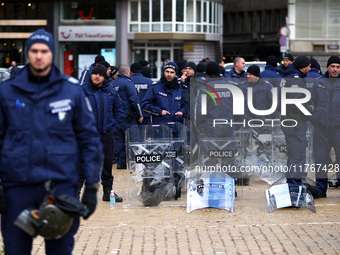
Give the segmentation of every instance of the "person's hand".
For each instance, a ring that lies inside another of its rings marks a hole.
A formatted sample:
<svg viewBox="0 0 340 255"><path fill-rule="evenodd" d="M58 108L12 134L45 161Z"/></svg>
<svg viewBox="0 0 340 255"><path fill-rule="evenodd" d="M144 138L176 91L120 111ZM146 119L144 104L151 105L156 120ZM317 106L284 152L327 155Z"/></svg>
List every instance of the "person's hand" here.
<svg viewBox="0 0 340 255"><path fill-rule="evenodd" d="M143 117L140 117L138 120L140 123L143 122Z"/></svg>
<svg viewBox="0 0 340 255"><path fill-rule="evenodd" d="M166 114L170 115L170 112L169 112L165 110L164 109L161 113L161 115L166 115Z"/></svg>
<svg viewBox="0 0 340 255"><path fill-rule="evenodd" d="M179 111L174 114L176 115L183 115L183 112Z"/></svg>
<svg viewBox="0 0 340 255"><path fill-rule="evenodd" d="M181 81L184 82L186 80L187 76L185 75L188 73L184 72L183 73L181 77Z"/></svg>
<svg viewBox="0 0 340 255"><path fill-rule="evenodd" d="M97 188L92 185L86 185L82 199L82 203L86 206L88 211L85 217L83 218L85 219L89 218L89 216L93 214L96 208L97 202Z"/></svg>

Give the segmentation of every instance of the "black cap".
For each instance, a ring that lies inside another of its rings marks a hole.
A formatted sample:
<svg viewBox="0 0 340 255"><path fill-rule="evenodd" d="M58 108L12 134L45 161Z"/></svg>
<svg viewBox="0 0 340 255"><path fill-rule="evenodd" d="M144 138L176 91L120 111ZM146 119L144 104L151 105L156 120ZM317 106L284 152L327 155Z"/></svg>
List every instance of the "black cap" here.
<svg viewBox="0 0 340 255"><path fill-rule="evenodd" d="M257 77L260 77L260 69L258 65L253 65L249 66L246 72L251 74Z"/></svg>
<svg viewBox="0 0 340 255"><path fill-rule="evenodd" d="M151 78L152 74L151 69L149 67L145 66L143 68L142 66L141 72L144 77Z"/></svg>
<svg viewBox="0 0 340 255"><path fill-rule="evenodd" d="M218 75L219 77L219 65L215 62L209 62L206 67L206 74L211 76L212 75Z"/></svg>
<svg viewBox="0 0 340 255"><path fill-rule="evenodd" d="M294 62L294 58L293 57L290 53L287 53L283 58L283 59L287 59L293 62Z"/></svg>
<svg viewBox="0 0 340 255"><path fill-rule="evenodd" d="M203 62L199 62L201 63L197 64L197 72L206 72L206 64Z"/></svg>
<svg viewBox="0 0 340 255"><path fill-rule="evenodd" d="M141 64L137 63L133 63L130 67L130 71L134 73L140 73L142 68Z"/></svg>
<svg viewBox="0 0 340 255"><path fill-rule="evenodd" d="M91 74L99 74L103 76L105 78L107 75L107 69L105 68L106 67L100 64L99 64L93 68Z"/></svg>
<svg viewBox="0 0 340 255"><path fill-rule="evenodd" d="M193 69L196 74L197 70L197 67L195 63L190 61L191 62L186 63L185 66L185 67L189 67Z"/></svg>
<svg viewBox="0 0 340 255"><path fill-rule="evenodd" d="M185 60L180 60L176 62L179 72L180 72L185 68L186 62Z"/></svg>
<svg viewBox="0 0 340 255"><path fill-rule="evenodd" d="M277 67L277 62L278 62L277 58L273 55L272 55L268 57L266 61L266 65L269 65L275 68Z"/></svg>
<svg viewBox="0 0 340 255"><path fill-rule="evenodd" d="M328 59L327 64L327 69L328 67L328 66L334 63L340 64L340 58L337 56L332 56Z"/></svg>
<svg viewBox="0 0 340 255"><path fill-rule="evenodd" d="M319 64L315 58L312 57L310 58L311 62L311 68L316 68L314 69L320 70L321 69Z"/></svg>
<svg viewBox="0 0 340 255"><path fill-rule="evenodd" d="M115 66L111 66L111 69L110 76L114 76L118 71L118 68Z"/></svg>
<svg viewBox="0 0 340 255"><path fill-rule="evenodd" d="M95 58L95 64L99 64L101 61L105 61L105 58L101 55L97 55Z"/></svg>
<svg viewBox="0 0 340 255"><path fill-rule="evenodd" d="M150 63L146 60L142 59L137 62L143 67L148 65Z"/></svg>
<svg viewBox="0 0 340 255"><path fill-rule="evenodd" d="M111 67L110 66L110 64L106 61L105 60L98 63L104 66L107 68Z"/></svg>
<svg viewBox="0 0 340 255"><path fill-rule="evenodd" d="M307 57L303 55L299 56L295 59L295 60L293 64L293 66L297 69L301 69L306 67L311 64L311 62L310 58Z"/></svg>

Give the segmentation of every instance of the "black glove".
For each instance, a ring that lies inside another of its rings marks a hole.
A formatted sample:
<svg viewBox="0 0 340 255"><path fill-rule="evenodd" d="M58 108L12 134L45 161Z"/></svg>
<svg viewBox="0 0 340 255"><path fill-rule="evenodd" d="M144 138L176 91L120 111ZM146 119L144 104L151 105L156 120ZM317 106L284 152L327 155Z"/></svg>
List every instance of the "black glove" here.
<svg viewBox="0 0 340 255"><path fill-rule="evenodd" d="M1 184L0 185L0 214L4 214L5 212L5 204L6 206L5 200L5 196L3 188Z"/></svg>
<svg viewBox="0 0 340 255"><path fill-rule="evenodd" d="M82 199L82 203L87 207L88 212L86 213L85 214L84 219L90 218L88 217L91 215L92 215L96 208L97 202L97 187L94 185L86 185Z"/></svg>

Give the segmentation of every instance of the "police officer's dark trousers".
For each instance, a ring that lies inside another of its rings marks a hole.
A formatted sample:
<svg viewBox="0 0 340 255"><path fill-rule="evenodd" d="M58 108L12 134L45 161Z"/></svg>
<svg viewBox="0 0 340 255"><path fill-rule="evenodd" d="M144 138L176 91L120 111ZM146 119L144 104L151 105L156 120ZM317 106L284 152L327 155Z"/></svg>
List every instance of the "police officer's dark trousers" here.
<svg viewBox="0 0 340 255"><path fill-rule="evenodd" d="M327 130L318 126L319 125L314 125L313 149L314 153L315 164L316 186L319 191L326 192L327 190L328 177L327 170L333 167L332 171L336 172L338 181L340 181L339 165L340 163L340 129L334 130ZM333 147L336 155L336 160L334 164L330 164L330 158L329 154L332 147Z"/></svg>
<svg viewBox="0 0 340 255"><path fill-rule="evenodd" d="M307 140L306 142L307 123L304 121L300 121L296 127L282 127L285 136L286 142L288 159L287 162L288 171L286 175L287 179L287 183L298 184L302 182L302 178L305 178L305 174L306 152Z"/></svg>
<svg viewBox="0 0 340 255"><path fill-rule="evenodd" d="M108 186L112 187L113 183L112 167L113 155L113 138L114 134L112 130L108 132L100 134L101 140L103 147L104 159L103 164L103 168L101 176L101 184L104 186Z"/></svg>
<svg viewBox="0 0 340 255"><path fill-rule="evenodd" d="M14 222L22 211L29 208L33 208L38 209L41 204L44 200L46 193L44 186L44 183L38 183L34 184L24 185L10 187L5 190L6 206L6 210L5 214L1 215L1 227L5 249L5 255L27 255L31 254L32 244L33 238L14 224ZM61 255L59 254L67 255L72 254L72 250L74 245L74 239L73 237L77 231L79 226L79 219L75 218L72 226L68 233L61 238L56 240L45 240L46 254L49 255ZM76 185L69 183L61 183L55 182L55 191L54 195L57 196L61 194L67 194L75 196Z"/></svg>

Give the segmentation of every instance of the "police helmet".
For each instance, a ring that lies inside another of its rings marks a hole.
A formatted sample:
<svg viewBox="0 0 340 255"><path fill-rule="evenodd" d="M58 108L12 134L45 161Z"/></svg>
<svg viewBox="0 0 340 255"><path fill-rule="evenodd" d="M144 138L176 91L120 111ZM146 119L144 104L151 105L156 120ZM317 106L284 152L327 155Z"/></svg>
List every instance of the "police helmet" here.
<svg viewBox="0 0 340 255"><path fill-rule="evenodd" d="M46 239L59 239L67 233L71 227L74 219L63 212L57 207L53 204L47 204L39 210L33 208L24 210L18 217L14 223L20 228L33 237L40 235Z"/></svg>

